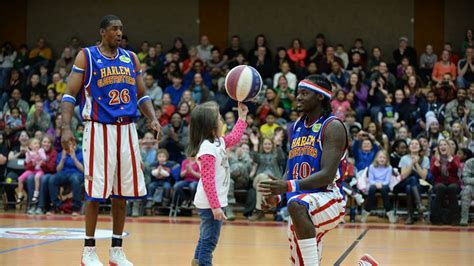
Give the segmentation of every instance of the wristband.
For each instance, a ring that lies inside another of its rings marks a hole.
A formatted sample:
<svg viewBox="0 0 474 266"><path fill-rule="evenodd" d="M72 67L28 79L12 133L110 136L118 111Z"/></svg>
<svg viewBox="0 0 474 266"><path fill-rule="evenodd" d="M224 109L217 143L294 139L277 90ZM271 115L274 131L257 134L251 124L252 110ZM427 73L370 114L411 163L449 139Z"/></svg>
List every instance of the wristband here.
<svg viewBox="0 0 474 266"><path fill-rule="evenodd" d="M76 103L76 98L68 94L64 94L62 98L61 102L68 102L74 104Z"/></svg>
<svg viewBox="0 0 474 266"><path fill-rule="evenodd" d="M151 101L151 98L147 95L146 95L142 97L138 100L138 105L141 106L144 102Z"/></svg>
<svg viewBox="0 0 474 266"><path fill-rule="evenodd" d="M294 192L299 191L299 185L297 180L289 180L291 181L287 181L288 188L288 192Z"/></svg>

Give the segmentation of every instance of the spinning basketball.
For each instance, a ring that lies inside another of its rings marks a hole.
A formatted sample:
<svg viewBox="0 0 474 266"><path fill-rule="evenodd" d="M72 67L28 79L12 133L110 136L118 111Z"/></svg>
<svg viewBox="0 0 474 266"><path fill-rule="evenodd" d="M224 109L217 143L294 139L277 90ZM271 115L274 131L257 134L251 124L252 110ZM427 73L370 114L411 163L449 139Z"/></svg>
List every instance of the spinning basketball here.
<svg viewBox="0 0 474 266"><path fill-rule="evenodd" d="M262 79L260 75L257 70L250 66L240 65L230 70L226 77L225 82L226 91L230 97L236 101L240 102L244 102L249 101L256 97L260 91L262 86Z"/></svg>

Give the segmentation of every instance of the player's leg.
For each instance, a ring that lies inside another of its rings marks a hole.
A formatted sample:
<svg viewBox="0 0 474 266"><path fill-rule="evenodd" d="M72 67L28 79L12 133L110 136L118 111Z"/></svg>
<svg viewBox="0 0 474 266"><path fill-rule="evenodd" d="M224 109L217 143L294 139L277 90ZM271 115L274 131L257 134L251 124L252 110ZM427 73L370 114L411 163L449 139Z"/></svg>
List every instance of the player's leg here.
<svg viewBox="0 0 474 266"><path fill-rule="evenodd" d="M294 258L298 261L299 265L306 265L308 266L319 265L319 261L317 248L316 235L316 231L313 223L310 217L307 203L300 200L290 200L287 207L293 224L294 231L296 238L293 240L296 246L297 252L297 258Z"/></svg>

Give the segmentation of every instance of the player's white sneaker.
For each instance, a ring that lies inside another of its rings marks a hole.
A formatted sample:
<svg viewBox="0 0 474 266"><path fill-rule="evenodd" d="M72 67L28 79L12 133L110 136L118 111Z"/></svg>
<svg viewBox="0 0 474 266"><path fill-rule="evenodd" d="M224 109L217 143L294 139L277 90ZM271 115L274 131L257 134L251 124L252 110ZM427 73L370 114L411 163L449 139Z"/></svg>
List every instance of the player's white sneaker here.
<svg viewBox="0 0 474 266"><path fill-rule="evenodd" d="M81 266L103 266L103 265L100 261L96 253L96 247L84 247L83 253L81 261Z"/></svg>
<svg viewBox="0 0 474 266"><path fill-rule="evenodd" d="M132 265L134 264L127 260L122 247L111 247L109 251L109 265L112 266L134 266Z"/></svg>
<svg viewBox="0 0 474 266"><path fill-rule="evenodd" d="M368 254L364 254L360 259L358 263L359 266L378 266L379 264L372 256Z"/></svg>

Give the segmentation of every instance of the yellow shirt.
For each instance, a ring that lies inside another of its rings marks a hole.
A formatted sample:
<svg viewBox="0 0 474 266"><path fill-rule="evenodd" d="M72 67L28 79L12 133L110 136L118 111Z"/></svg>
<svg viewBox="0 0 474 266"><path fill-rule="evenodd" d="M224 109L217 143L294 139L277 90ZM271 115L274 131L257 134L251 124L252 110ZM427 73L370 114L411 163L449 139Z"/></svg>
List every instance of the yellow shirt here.
<svg viewBox="0 0 474 266"><path fill-rule="evenodd" d="M48 86L47 89L51 89L49 88L55 89L56 93L60 94L64 94L67 86L65 82L61 81L55 84L53 83Z"/></svg>
<svg viewBox="0 0 474 266"><path fill-rule="evenodd" d="M271 125L271 126L266 123L260 127L260 131L261 133L264 138L272 138L274 134L275 129L279 127L279 126L280 125L276 124Z"/></svg>
<svg viewBox="0 0 474 266"><path fill-rule="evenodd" d="M40 56L48 60L51 60L52 58L52 52L51 48L47 47L46 47L42 49L37 48L33 48L30 52L29 57L30 59L35 57Z"/></svg>

